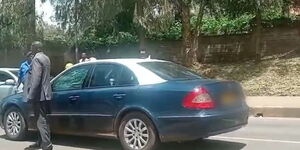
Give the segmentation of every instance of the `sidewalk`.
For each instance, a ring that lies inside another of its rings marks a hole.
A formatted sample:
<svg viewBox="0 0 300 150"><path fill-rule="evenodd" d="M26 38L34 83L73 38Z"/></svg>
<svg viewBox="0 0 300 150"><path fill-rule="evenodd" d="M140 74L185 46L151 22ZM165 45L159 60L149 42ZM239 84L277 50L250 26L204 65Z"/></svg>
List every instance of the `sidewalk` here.
<svg viewBox="0 0 300 150"><path fill-rule="evenodd" d="M247 97L247 103L250 108L250 115L253 116L259 116L261 115L265 117L293 117L300 118L300 97L273 97L265 96L267 97L261 96L263 97Z"/></svg>

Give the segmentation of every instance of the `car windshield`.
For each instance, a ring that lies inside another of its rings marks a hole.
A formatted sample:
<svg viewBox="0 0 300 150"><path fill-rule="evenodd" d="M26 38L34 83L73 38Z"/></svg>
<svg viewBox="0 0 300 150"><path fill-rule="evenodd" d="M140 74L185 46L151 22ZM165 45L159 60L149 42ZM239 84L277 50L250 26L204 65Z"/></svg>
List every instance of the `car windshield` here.
<svg viewBox="0 0 300 150"><path fill-rule="evenodd" d="M202 79L202 77L196 73L182 66L178 65L174 63L168 62L141 62L143 63L139 63L139 64L157 75L162 78L166 80L189 80Z"/></svg>

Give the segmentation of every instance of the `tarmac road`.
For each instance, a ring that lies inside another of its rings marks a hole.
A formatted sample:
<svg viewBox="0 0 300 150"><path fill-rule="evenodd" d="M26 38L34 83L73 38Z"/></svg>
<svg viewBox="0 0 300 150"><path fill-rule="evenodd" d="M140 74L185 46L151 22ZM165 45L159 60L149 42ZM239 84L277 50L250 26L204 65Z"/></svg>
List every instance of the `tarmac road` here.
<svg viewBox="0 0 300 150"><path fill-rule="evenodd" d="M249 118L249 125L237 131L225 134L212 137L208 139L196 141L180 143L168 143L162 144L160 150L300 150L300 119L286 118ZM53 149L58 150L122 150L121 146L119 142L115 140L108 140L95 138L72 136L54 135L53 139L55 148ZM34 134L29 137L27 141L23 141L19 142L6 140L5 135L3 130L1 128L0 133L0 150L21 150L32 143L34 140L35 135Z"/></svg>

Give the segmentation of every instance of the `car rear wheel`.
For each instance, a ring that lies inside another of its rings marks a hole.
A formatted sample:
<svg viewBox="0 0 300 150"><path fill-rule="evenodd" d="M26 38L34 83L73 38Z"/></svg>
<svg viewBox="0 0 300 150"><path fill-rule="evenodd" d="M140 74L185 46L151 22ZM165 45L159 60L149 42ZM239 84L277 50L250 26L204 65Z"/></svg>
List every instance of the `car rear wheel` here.
<svg viewBox="0 0 300 150"><path fill-rule="evenodd" d="M158 137L154 126L151 120L145 115L141 113L137 112L135 113L131 113L127 115L123 118L119 128L119 137L122 145L125 150L151 150L156 148L159 142L159 138Z"/></svg>
<svg viewBox="0 0 300 150"><path fill-rule="evenodd" d="M23 116L19 109L15 108L16 107L12 107L7 110L4 117L4 126L5 132L8 138L8 139L13 140L23 140L27 132L27 129L25 121Z"/></svg>

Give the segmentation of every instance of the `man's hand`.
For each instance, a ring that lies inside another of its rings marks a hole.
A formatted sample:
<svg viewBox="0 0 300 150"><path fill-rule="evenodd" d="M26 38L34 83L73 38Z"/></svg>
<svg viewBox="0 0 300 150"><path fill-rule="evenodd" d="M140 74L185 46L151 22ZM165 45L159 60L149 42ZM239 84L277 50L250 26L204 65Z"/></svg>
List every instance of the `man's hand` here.
<svg viewBox="0 0 300 150"><path fill-rule="evenodd" d="M31 103L31 104L35 101L32 99L26 99L28 100L27 103Z"/></svg>

